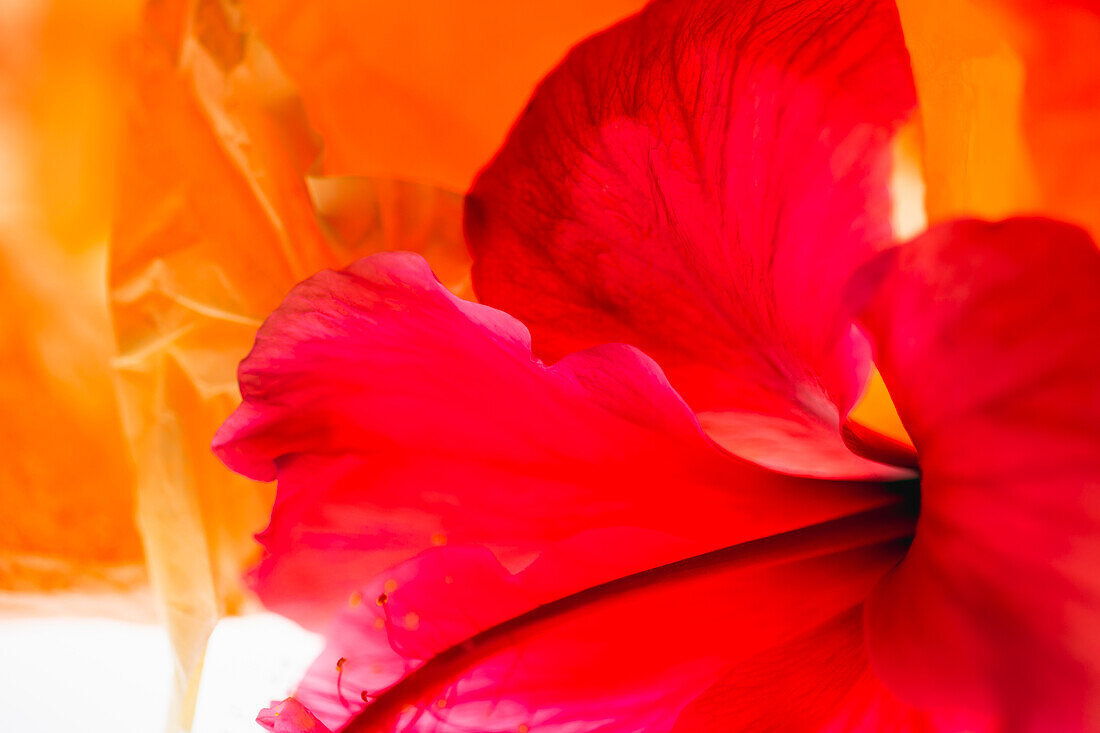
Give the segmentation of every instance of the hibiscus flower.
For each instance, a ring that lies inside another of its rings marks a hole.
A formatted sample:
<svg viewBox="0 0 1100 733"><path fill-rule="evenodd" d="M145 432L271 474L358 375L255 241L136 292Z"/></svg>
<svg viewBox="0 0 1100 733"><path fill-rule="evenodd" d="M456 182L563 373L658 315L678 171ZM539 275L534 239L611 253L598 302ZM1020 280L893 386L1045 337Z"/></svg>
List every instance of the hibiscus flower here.
<svg viewBox="0 0 1100 733"><path fill-rule="evenodd" d="M254 585L268 606L328 632L329 643L293 697L261 713L260 723L279 732L413 730L515 731L914 730L1088 730L1100 721L1100 526L1100 352L1092 336L1100 325L1100 258L1086 233L1043 219L946 223L899 247L892 244L888 187L891 138L915 105L907 57L891 2L660 2L578 46L545 81L466 199L466 228L479 304L450 294L418 255L387 252L299 284L261 328L239 375L244 402L214 439L218 457L246 477L280 482ZM912 445L879 435L849 420L874 360L892 394Z"/></svg>

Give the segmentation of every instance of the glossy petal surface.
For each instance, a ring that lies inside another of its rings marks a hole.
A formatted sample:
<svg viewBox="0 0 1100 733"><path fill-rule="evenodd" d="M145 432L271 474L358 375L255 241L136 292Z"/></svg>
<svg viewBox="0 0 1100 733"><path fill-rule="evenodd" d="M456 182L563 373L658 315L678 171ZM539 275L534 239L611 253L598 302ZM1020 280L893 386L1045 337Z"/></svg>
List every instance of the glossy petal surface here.
<svg viewBox="0 0 1100 733"><path fill-rule="evenodd" d="M532 358L528 332L519 322L500 311L458 299L439 284L421 257L391 253L363 260L343 272L323 272L298 286L261 330L240 374L244 403L217 434L214 451L233 469L260 480L280 479L271 524L261 537L267 551L255 583L268 606L309 623L328 612L327 599L341 605L364 578L435 543L484 543L515 568L550 543L586 529L604 526L645 527L691 539L692 547L706 549L770 534L893 500L890 492L871 485L813 482L776 475L728 455L705 437L694 417L651 360L624 344L593 347L548 366Z"/></svg>
<svg viewBox="0 0 1100 733"><path fill-rule="evenodd" d="M815 626L860 597L901 556L912 521L879 513L874 521L843 521L828 531L811 530L763 540L669 566L657 566L671 540L643 532L592 532L549 550L522 573L510 575L485 550L454 548L436 549L389 573L362 592L367 601L344 614L331 632L329 644L295 695L332 727L359 713L345 729L349 733L377 730L582 731L668 730L685 704L709 686L730 665ZM647 556L654 569L575 594L577 558L585 557L591 575L616 578L637 556Z"/></svg>
<svg viewBox="0 0 1100 733"><path fill-rule="evenodd" d="M466 233L475 257L475 287L482 301L516 315L533 330L536 353L549 360L600 342L624 342L638 346L657 361L715 439L739 455L785 471L824 476L879 476L890 471L852 455L839 438L839 422L861 391L868 372L866 350L839 309L840 293L849 273L890 236L889 139L914 104L906 53L891 2L653 2L644 12L583 43L543 82L499 154L480 175L467 198Z"/></svg>
<svg viewBox="0 0 1100 733"><path fill-rule="evenodd" d="M887 684L908 701L940 711L962 710L1011 731L1092 731L1100 720L1100 577L1096 572L1100 558L1100 352L1095 335L1100 331L1100 255L1083 231L1054 221L1022 219L993 224L970 221L941 226L876 262L874 278L886 273L866 310L867 330L876 348L876 360L920 455L922 508L916 538L904 563L872 596L868 617L872 659Z"/></svg>

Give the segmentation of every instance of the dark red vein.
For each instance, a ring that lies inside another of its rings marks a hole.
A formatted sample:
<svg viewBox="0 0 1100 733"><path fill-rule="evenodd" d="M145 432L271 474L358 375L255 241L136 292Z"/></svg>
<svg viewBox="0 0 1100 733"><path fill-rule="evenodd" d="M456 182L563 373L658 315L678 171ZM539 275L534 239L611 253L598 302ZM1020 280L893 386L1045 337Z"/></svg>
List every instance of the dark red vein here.
<svg viewBox="0 0 1100 733"><path fill-rule="evenodd" d="M425 701L431 701L448 682L478 662L511 645L521 636L535 633L539 627L582 608L672 580L683 580L719 569L725 570L796 561L858 548L911 539L915 531L916 517L914 496L901 496L891 504L818 524L730 546L622 577L552 601L486 629L439 653L384 691L341 729L339 733L377 733L389 729L403 712Z"/></svg>

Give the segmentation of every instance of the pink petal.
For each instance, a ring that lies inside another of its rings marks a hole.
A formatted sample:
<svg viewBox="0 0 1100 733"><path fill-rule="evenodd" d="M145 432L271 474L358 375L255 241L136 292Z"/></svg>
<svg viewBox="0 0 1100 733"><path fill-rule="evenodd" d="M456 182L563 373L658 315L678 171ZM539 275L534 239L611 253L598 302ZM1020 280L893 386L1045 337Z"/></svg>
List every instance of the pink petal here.
<svg viewBox="0 0 1100 733"><path fill-rule="evenodd" d="M868 611L872 659L889 686L915 704L991 717L1001 730L1073 732L1100 727L1100 443L1100 254L1082 231L1061 223L1022 218L995 225L970 220L940 226L876 263L866 275L882 284L871 293L865 317L880 368L920 456L922 505L916 540L905 561L872 598Z"/></svg>
<svg viewBox="0 0 1100 733"><path fill-rule="evenodd" d="M499 154L478 177L467 199L466 233L475 257L474 284L482 301L516 315L533 330L536 353L549 360L608 341L635 344L658 362L716 440L739 455L780 470L818 476L896 476L897 472L851 454L839 436L840 420L858 397L868 373L867 348L840 310L841 292L852 271L890 237L889 138L915 105L908 60L893 3L877 0L838 3L822 0L652 2L645 11L582 44L542 83Z"/></svg>
<svg viewBox="0 0 1100 733"><path fill-rule="evenodd" d="M341 272L324 272L299 285L260 330L255 347L239 370L244 403L217 433L214 451L233 469L258 480L280 479L271 523L260 539L267 552L253 579L266 605L311 626L321 624L364 580L430 546L444 542L486 545L514 569L548 545L585 529L612 526L649 528L691 540L684 552L697 552L814 523L892 501L891 493L870 485L810 482L776 475L726 454L705 437L693 415L651 360L629 346L592 347L548 367L531 357L527 330L507 314L456 298L441 286L418 255L384 254L365 259Z"/></svg>
<svg viewBox="0 0 1100 733"><path fill-rule="evenodd" d="M297 700L292 697L279 702L273 702L271 706L261 711L257 717L256 721L266 729L275 733L331 733L330 729L323 724L306 708Z"/></svg>
<svg viewBox="0 0 1100 733"><path fill-rule="evenodd" d="M860 600L903 553L913 524L895 508L758 541L672 566L663 566L573 595L576 558L584 556L597 575L616 575L632 554L621 544L624 539L650 559L666 553L669 539L645 533L591 533L548 551L527 570L512 576L484 550L439 547L392 571L362 592L372 600L344 613L333 628L328 645L295 695L326 723L350 733L385 730L562 733L668 730L685 704L713 684L732 663L810 629Z"/></svg>

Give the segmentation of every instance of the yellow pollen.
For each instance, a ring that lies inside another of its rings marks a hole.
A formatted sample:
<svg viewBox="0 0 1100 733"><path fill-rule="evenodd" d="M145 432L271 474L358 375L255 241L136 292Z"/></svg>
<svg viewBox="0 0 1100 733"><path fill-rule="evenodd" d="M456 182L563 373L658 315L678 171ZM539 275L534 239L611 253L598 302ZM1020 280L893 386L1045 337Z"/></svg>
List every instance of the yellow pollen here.
<svg viewBox="0 0 1100 733"><path fill-rule="evenodd" d="M447 704L445 700L444 699L440 699L436 701L436 707L441 709L445 708Z"/></svg>
<svg viewBox="0 0 1100 733"><path fill-rule="evenodd" d="M342 672L345 664L347 660L345 657L340 657L336 663L336 669L338 672Z"/></svg>
<svg viewBox="0 0 1100 733"><path fill-rule="evenodd" d="M362 594L358 591L354 591L351 595L349 599L349 606L354 608L360 605L362 601Z"/></svg>
<svg viewBox="0 0 1100 733"><path fill-rule="evenodd" d="M441 546L447 544L447 538L445 534L441 533L436 533L431 536L431 543L436 546Z"/></svg>
<svg viewBox="0 0 1100 733"><path fill-rule="evenodd" d="M388 579L384 584L383 589L387 594L392 593L396 590L398 585L396 580L392 579Z"/></svg>
<svg viewBox="0 0 1100 733"><path fill-rule="evenodd" d="M420 620L418 615L414 612L408 612L404 618L404 624L407 629L416 631L418 629Z"/></svg>
<svg viewBox="0 0 1100 733"><path fill-rule="evenodd" d="M529 733L530 727L526 724L520 724L518 728L518 733Z"/></svg>

